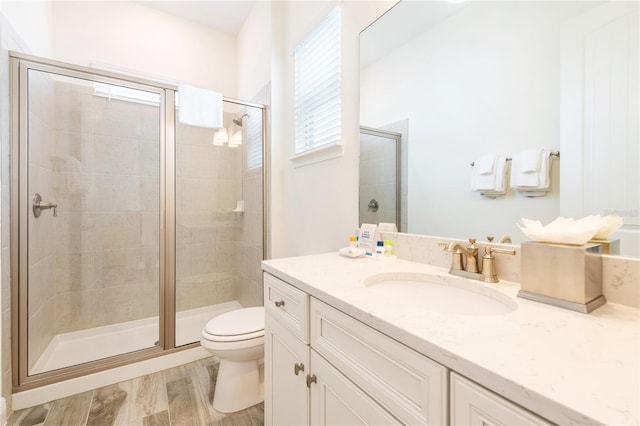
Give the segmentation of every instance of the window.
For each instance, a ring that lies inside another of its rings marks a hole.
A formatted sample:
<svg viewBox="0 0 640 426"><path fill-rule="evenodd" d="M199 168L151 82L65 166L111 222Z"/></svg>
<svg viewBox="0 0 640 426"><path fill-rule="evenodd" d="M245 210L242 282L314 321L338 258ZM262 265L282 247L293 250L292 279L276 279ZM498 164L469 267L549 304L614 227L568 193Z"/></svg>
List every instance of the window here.
<svg viewBox="0 0 640 426"><path fill-rule="evenodd" d="M249 111L248 116L246 121L247 125L246 135L247 141L246 145L247 153L247 169L250 170L260 168L262 167L262 142L263 138L262 129L263 124L262 121L262 110L256 111Z"/></svg>
<svg viewBox="0 0 640 426"><path fill-rule="evenodd" d="M295 155L297 156L322 147L336 145L341 141L341 11L338 6L314 29L297 45L294 51L295 74Z"/></svg>

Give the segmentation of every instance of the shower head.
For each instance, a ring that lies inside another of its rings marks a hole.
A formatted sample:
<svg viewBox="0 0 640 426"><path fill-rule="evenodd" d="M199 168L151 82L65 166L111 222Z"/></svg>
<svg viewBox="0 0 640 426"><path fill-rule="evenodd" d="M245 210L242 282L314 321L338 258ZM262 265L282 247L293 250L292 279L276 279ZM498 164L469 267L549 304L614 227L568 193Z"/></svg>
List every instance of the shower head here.
<svg viewBox="0 0 640 426"><path fill-rule="evenodd" d="M233 123L241 127L243 126L243 121L241 120L245 117L248 117L248 114L245 113L245 114L238 118L236 118L232 119Z"/></svg>

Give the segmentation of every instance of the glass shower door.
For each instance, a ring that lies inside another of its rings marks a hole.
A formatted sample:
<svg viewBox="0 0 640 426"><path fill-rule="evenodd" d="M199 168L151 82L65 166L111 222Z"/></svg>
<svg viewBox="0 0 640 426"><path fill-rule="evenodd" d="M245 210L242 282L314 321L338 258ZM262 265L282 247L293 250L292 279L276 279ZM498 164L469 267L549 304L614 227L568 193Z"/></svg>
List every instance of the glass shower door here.
<svg viewBox="0 0 640 426"><path fill-rule="evenodd" d="M20 311L21 324L26 324L26 338L21 341L21 354L27 354L21 365L21 372L29 376L157 346L160 342L160 266L161 148L164 96L160 89L65 70L65 74L50 66L31 67L22 63L19 77L28 81L21 89L20 194L21 217L20 238L27 243L21 252L21 284L20 307L27 306L26 312Z"/></svg>

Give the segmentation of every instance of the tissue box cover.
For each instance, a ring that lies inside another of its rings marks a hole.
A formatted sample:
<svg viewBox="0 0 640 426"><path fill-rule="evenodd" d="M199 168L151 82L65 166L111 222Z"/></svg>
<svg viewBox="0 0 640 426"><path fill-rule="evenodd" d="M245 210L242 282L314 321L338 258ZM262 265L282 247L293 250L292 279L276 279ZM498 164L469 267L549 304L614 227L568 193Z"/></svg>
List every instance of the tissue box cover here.
<svg viewBox="0 0 640 426"><path fill-rule="evenodd" d="M598 244L570 245L534 242L523 242L521 246L521 289L527 292L580 304L587 304L602 295L602 247Z"/></svg>

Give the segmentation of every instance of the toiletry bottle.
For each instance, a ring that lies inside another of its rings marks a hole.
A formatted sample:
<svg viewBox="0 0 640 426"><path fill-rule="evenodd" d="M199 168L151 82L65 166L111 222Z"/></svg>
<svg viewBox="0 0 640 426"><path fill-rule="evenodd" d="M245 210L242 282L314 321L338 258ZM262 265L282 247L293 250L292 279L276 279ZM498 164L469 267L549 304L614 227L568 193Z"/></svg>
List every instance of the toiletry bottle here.
<svg viewBox="0 0 640 426"><path fill-rule="evenodd" d="M349 239L349 246L352 247L357 247L356 236L352 235Z"/></svg>
<svg viewBox="0 0 640 426"><path fill-rule="evenodd" d="M385 254L385 250L383 241L377 241L377 244L375 252L375 257L378 258L383 258Z"/></svg>
<svg viewBox="0 0 640 426"><path fill-rule="evenodd" d="M384 244L385 254L387 256L391 256L395 253L393 253L393 248L391 240L384 240Z"/></svg>

